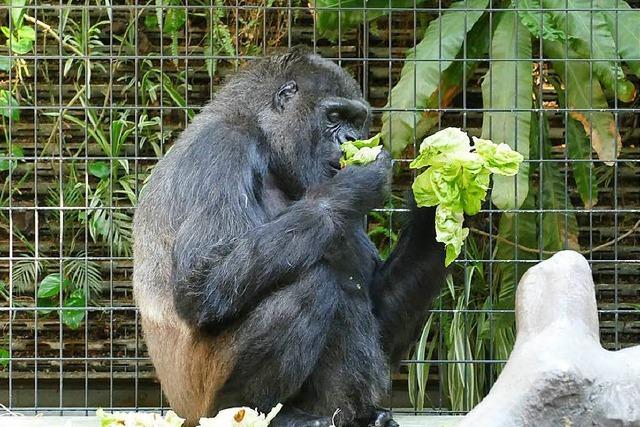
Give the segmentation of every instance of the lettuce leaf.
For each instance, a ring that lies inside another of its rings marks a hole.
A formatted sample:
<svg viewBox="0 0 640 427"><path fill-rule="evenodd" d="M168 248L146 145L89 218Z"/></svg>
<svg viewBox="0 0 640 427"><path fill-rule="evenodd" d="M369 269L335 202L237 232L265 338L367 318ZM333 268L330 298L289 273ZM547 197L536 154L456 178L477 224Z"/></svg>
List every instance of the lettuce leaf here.
<svg viewBox="0 0 640 427"><path fill-rule="evenodd" d="M96 411L96 415L100 422L100 427L181 427L186 419L178 417L174 411L168 411L164 418L160 414L148 413L126 412L107 413L99 407Z"/></svg>
<svg viewBox="0 0 640 427"><path fill-rule="evenodd" d="M382 149L381 140L381 134L379 133L368 140L359 140L342 143L341 148L343 155L340 160L341 168L350 165L363 165L374 161L380 153Z"/></svg>
<svg viewBox="0 0 640 427"><path fill-rule="evenodd" d="M524 158L521 154L513 150L506 143L496 144L489 140L474 137L472 146L467 134L458 128L446 128L426 138L420 146L420 153L410 165L412 169L428 168L417 176L412 187L417 206L436 206L436 240L445 244L446 248L445 266L451 264L459 255L464 241L469 233L469 228L463 228L464 214L475 215L480 211L482 202L486 199L491 174L510 176L516 175Z"/></svg>

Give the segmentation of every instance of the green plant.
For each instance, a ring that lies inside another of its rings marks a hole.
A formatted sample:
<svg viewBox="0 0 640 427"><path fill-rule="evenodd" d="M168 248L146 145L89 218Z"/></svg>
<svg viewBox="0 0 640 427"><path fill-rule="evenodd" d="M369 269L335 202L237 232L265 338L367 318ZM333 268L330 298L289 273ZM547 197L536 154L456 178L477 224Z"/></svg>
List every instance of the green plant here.
<svg viewBox="0 0 640 427"><path fill-rule="evenodd" d="M99 62L89 58L102 56L100 50L104 45L100 38L102 33L102 26L109 25L109 21L105 20L100 21L90 26L89 9L83 8L81 12L81 19L79 23L68 17L72 7L63 8L63 14L61 26L63 33L68 23L69 31L62 39L63 44L70 47L71 53L70 57L65 62L63 72L64 77L68 77L72 69L75 81L86 83L85 87L87 99L91 97L91 83L92 73L94 69L106 74L108 70Z"/></svg>
<svg viewBox="0 0 640 427"><path fill-rule="evenodd" d="M490 388L489 379L499 373L501 367L496 364L484 365L476 361L492 358L497 359L509 352L513 345L515 336L513 317L513 313L501 313L501 318L497 319L488 310L497 308L498 298L494 295L493 299L485 294L487 286L483 264L479 262L470 262L464 266L460 265L446 280L446 287L433 305L437 307L452 307L453 311L430 315L412 355L414 362L409 365L408 385L411 402L416 409L421 410L429 401L427 391L428 376L431 366L430 360L434 357L452 362L441 366L439 370L442 386L448 399L451 409L458 411L469 410L478 403ZM468 259L481 259L486 255L487 245L477 246L474 238L467 243ZM507 297L512 290L498 288L499 293Z"/></svg>
<svg viewBox="0 0 640 427"><path fill-rule="evenodd" d="M173 57L173 63L178 64L179 36L187 21L187 8L178 8L182 4L182 0L156 0L155 15L151 14L146 15L144 21L146 27L150 29L160 29L164 34L168 34L171 39L170 50ZM163 6L170 6L166 8Z"/></svg>
<svg viewBox="0 0 640 427"><path fill-rule="evenodd" d="M137 123L127 120L128 111L124 113L110 124L108 132L103 129L104 125L103 120L92 109L86 109L88 123L68 113L63 113L63 118L85 130L90 138L85 144L92 142L98 145L105 156L116 159L109 162L98 160L89 162L86 169L90 175L97 179L97 183L85 189L88 196L88 210L84 211L79 211L78 218L82 224L86 224L94 241L101 240L113 247L117 254L127 255L131 254L132 228L132 217L122 207L136 206L137 196L135 191L137 176L129 170L129 160L123 157L125 144L136 129L142 129L146 126L155 126L155 122L144 119ZM86 107L86 100L81 98L82 105Z"/></svg>
<svg viewBox="0 0 640 427"><path fill-rule="evenodd" d="M217 69L218 59L214 58L221 55L231 57L236 57L236 51L232 35L228 25L224 24L225 10L223 7L224 0L215 0L216 8L208 14L208 20L210 29L205 38L205 45L204 54L207 56L206 63L208 73L211 78L215 75Z"/></svg>
<svg viewBox="0 0 640 427"><path fill-rule="evenodd" d="M8 350L9 349L3 348L5 347L0 347L0 366L2 367L6 367L9 363L10 354Z"/></svg>
<svg viewBox="0 0 640 427"><path fill-rule="evenodd" d="M29 25L24 23L25 7L29 2L29 0L4 0L8 6L13 6L10 10L11 22L11 28L8 26L0 26L0 31L6 38L6 46L10 48L12 52L19 55L28 53L32 51L36 35L35 30Z"/></svg>
<svg viewBox="0 0 640 427"><path fill-rule="evenodd" d="M410 8L422 5L427 0L396 0L392 1L386 0L313 0L310 4L315 15L316 27L319 35L334 41L347 30L366 21L370 21L387 14L390 8Z"/></svg>
<svg viewBox="0 0 640 427"><path fill-rule="evenodd" d="M46 315L54 311L57 311L63 323L72 329L76 329L81 326L86 314L86 301L84 289L79 288L73 289L72 282L64 276L57 273L47 275L38 285L37 292L37 303L38 307L44 307L39 310L39 314Z"/></svg>

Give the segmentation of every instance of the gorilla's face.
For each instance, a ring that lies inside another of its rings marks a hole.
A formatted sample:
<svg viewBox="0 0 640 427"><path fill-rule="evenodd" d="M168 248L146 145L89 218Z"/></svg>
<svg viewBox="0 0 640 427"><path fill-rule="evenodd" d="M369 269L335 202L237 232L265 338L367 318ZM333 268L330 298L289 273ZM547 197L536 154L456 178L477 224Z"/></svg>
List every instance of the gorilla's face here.
<svg viewBox="0 0 640 427"><path fill-rule="evenodd" d="M333 177L340 170L341 144L345 142L363 138L368 132L370 117L370 107L363 98L357 83L343 70L333 63L318 56L310 54L289 69L274 93L271 107L273 119L279 124L275 127L281 131L271 135L272 156L271 164L279 178L288 188L292 194L299 195L309 188Z"/></svg>

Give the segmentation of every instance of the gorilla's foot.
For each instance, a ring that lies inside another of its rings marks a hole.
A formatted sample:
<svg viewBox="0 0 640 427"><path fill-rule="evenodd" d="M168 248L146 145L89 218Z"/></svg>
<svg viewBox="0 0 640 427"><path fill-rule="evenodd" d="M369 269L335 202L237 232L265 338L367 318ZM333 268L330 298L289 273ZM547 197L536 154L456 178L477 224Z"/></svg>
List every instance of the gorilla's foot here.
<svg viewBox="0 0 640 427"><path fill-rule="evenodd" d="M315 416L307 413L295 408L286 409L284 408L269 425L273 427L329 427L333 425L331 417L325 417Z"/></svg>
<svg viewBox="0 0 640 427"><path fill-rule="evenodd" d="M377 408L373 410L368 418L364 418L357 420L359 421L355 424L359 427L399 427L399 424L393 420L391 412L380 408Z"/></svg>

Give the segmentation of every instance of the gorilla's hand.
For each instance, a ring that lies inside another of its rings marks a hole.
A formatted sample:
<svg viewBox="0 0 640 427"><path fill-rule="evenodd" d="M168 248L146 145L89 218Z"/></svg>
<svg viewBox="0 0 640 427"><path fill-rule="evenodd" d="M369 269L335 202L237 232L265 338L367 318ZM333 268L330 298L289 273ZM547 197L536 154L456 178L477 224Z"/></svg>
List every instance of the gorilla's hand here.
<svg viewBox="0 0 640 427"><path fill-rule="evenodd" d="M337 173L335 177L325 182L322 186L310 191L309 196L329 203L329 207L335 212L351 218L356 218L365 214L373 208L381 206L389 192L391 173L391 155L383 150L374 161L366 165L358 166L354 165L346 167Z"/></svg>

